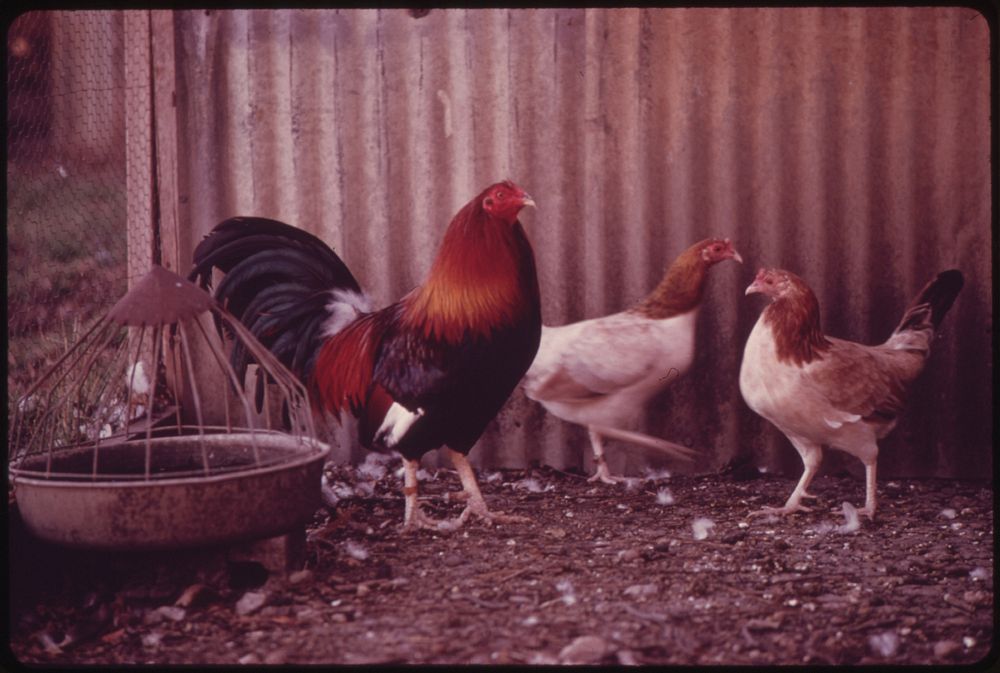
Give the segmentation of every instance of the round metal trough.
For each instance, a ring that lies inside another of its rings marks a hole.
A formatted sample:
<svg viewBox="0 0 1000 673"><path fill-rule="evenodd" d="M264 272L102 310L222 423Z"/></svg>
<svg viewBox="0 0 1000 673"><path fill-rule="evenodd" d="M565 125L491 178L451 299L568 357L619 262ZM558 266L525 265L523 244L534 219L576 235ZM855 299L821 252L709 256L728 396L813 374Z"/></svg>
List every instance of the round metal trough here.
<svg viewBox="0 0 1000 673"><path fill-rule="evenodd" d="M99 446L96 470L94 446L29 457L11 468L18 508L27 528L43 540L81 548L113 550L141 550L204 546L274 536L287 532L308 520L320 505L321 470L330 446L316 440L273 433L254 434L255 449L247 433L225 434L152 438L150 442L135 440ZM149 477L146 468L147 454L150 458Z"/></svg>

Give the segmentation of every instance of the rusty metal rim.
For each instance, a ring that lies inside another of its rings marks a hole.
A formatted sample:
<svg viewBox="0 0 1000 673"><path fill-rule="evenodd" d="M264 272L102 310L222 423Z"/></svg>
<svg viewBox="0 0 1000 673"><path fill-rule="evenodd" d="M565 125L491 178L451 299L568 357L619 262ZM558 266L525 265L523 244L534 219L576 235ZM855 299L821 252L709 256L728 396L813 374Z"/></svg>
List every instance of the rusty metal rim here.
<svg viewBox="0 0 1000 673"><path fill-rule="evenodd" d="M95 487L135 488L217 482L235 478L276 472L309 463L327 456L331 449L329 445L316 439L305 437L294 439L286 435L270 431L259 431L257 441L286 447L292 442L306 444L312 449L296 453L290 458L247 467L239 467L227 470L221 469L209 475L191 473L183 477L171 476L147 478L143 476L127 479L118 475L107 477L26 470L11 465L9 472L16 491L17 484L65 488L91 489ZM203 436L201 440L210 443L218 443L235 439L246 440L248 433L225 433ZM182 439L199 440L198 436L184 437L172 436L152 439L152 443L165 443ZM145 440L129 440L129 444L145 446Z"/></svg>

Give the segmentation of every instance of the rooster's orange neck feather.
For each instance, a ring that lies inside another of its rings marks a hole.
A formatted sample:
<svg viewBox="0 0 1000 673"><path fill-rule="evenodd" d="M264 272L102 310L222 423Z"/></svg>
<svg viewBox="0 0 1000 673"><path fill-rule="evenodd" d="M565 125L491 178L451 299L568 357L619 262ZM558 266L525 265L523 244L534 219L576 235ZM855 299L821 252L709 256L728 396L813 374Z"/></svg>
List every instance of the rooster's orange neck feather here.
<svg viewBox="0 0 1000 673"><path fill-rule="evenodd" d="M477 199L458 213L450 225L425 283L404 298L402 321L407 326L421 331L425 337L456 343L471 335L488 336L497 328L517 324L537 301L538 292L533 257L520 222L508 223L487 216Z"/></svg>

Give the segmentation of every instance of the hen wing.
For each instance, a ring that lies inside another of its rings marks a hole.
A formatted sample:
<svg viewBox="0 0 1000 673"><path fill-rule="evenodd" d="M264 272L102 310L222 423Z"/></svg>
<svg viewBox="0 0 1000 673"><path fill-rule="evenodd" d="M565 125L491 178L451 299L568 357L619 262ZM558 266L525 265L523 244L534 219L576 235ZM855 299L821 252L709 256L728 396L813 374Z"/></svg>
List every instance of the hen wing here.
<svg viewBox="0 0 1000 673"><path fill-rule="evenodd" d="M559 327L543 327L542 341L535 359L525 379L525 392L531 398L539 401L560 400L579 400L610 394L648 379L655 368L664 368L663 376L669 376L669 368L661 363L664 337L650 320L627 313L621 313L601 318Z"/></svg>
<svg viewBox="0 0 1000 673"><path fill-rule="evenodd" d="M809 366L802 384L826 401L830 408L824 412L824 420L832 427L861 419L887 421L894 420L904 407L907 388L922 366L923 356L914 352L860 344L830 337L833 346L822 359Z"/></svg>

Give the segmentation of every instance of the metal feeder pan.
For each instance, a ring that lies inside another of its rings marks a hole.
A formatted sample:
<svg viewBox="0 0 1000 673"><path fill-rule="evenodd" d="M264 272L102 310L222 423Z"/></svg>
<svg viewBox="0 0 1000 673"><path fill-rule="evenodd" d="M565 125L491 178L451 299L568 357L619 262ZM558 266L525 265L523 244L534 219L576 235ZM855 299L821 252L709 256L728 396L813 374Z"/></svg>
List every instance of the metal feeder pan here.
<svg viewBox="0 0 1000 673"><path fill-rule="evenodd" d="M169 456L170 468L192 465L191 476L143 479L147 443L143 439L100 447L103 474L95 479L89 475L93 448L83 462L76 451L54 453L48 474L45 455L11 468L20 514L30 532L45 540L74 547L107 550L144 550L204 546L280 535L307 521L320 505L320 485L323 462L330 449L324 442L278 434L255 434L259 456L271 458L256 465L247 432L159 438L151 439L151 456ZM202 441L210 455L224 466L218 473L195 476L195 467L202 464Z"/></svg>

